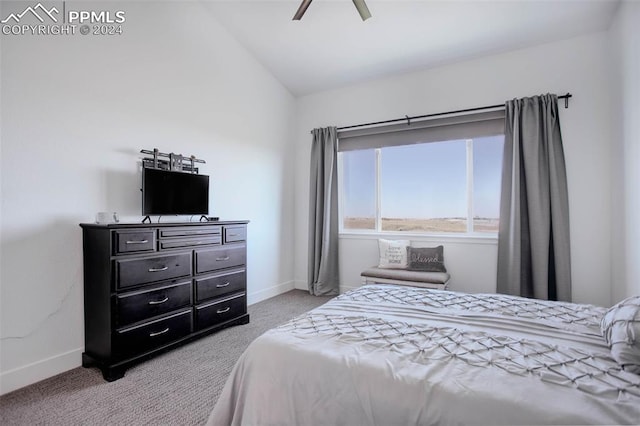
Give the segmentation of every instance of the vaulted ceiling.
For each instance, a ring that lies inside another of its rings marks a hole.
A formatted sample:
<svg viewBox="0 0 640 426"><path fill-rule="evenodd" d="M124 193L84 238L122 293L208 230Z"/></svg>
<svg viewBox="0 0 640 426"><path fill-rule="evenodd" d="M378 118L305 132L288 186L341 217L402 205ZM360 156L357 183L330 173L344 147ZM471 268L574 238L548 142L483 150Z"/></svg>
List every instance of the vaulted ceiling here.
<svg viewBox="0 0 640 426"><path fill-rule="evenodd" d="M432 67L472 58L560 40L607 29L618 6L618 0L431 0L414 1L394 0L366 0L373 17L363 22L351 0L314 0L300 21L293 21L292 17L300 4L300 0L270 1L266 0L244 1L203 0L215 18L296 96L334 88L365 80Z"/></svg>

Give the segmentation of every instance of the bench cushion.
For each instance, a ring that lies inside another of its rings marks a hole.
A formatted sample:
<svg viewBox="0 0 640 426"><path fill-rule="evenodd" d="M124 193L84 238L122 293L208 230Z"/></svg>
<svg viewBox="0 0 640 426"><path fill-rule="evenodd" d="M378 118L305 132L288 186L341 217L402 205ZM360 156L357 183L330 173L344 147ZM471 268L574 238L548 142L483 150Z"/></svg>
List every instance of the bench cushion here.
<svg viewBox="0 0 640 426"><path fill-rule="evenodd" d="M440 284L444 284L450 279L450 274L445 272L435 272L413 271L397 269L384 269L376 267L372 267L362 272L361 276L365 277L389 279L416 282L420 282Z"/></svg>

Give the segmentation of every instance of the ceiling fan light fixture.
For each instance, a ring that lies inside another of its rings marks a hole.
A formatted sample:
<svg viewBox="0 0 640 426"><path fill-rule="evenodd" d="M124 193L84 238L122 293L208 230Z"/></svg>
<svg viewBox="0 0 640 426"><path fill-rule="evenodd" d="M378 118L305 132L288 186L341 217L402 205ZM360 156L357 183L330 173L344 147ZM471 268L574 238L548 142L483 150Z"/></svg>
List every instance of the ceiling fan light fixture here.
<svg viewBox="0 0 640 426"><path fill-rule="evenodd" d="M301 19L305 13L310 4L311 4L312 0L302 0L302 2L299 7L293 18L293 20L301 20Z"/></svg>
<svg viewBox="0 0 640 426"><path fill-rule="evenodd" d="M365 0L353 0L353 2L361 17L364 22L372 16L365 2Z"/></svg>
<svg viewBox="0 0 640 426"><path fill-rule="evenodd" d="M352 0L357 10L360 15L362 20L365 21L372 16L364 0ZM302 0L300 5L293 18L293 20L301 20L306 11L310 4L311 4L312 0Z"/></svg>

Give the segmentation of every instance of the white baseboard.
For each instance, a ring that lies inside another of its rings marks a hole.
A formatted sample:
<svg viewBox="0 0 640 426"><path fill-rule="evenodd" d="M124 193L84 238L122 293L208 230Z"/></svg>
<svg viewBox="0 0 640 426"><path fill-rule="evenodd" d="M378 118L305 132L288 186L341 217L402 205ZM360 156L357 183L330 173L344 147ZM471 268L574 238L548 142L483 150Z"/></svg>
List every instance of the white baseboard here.
<svg viewBox="0 0 640 426"><path fill-rule="evenodd" d="M294 283L294 287L297 289L303 290L307 290L308 292L308 285L306 281L300 280L295 280Z"/></svg>
<svg viewBox="0 0 640 426"><path fill-rule="evenodd" d="M356 284L354 285L340 285L339 290L340 294L344 293L344 292L358 288L362 285L360 284ZM308 286L306 281L296 280L294 283L296 289L307 290L308 290Z"/></svg>
<svg viewBox="0 0 640 426"><path fill-rule="evenodd" d="M0 396L13 391L56 375L72 369L81 366L81 356L84 348L79 348L74 350L10 370L0 373Z"/></svg>
<svg viewBox="0 0 640 426"><path fill-rule="evenodd" d="M362 285L360 284L358 285L340 285L340 294L344 293L348 291L353 290L360 287Z"/></svg>
<svg viewBox="0 0 640 426"><path fill-rule="evenodd" d="M7 371L0 373L0 396L29 385L72 369L81 366L83 348L79 348L74 350ZM294 289L294 281L289 281L255 292L248 294L247 301L249 305L262 301Z"/></svg>
<svg viewBox="0 0 640 426"><path fill-rule="evenodd" d="M255 292L249 293L247 297L247 304L251 305L270 298L294 289L294 281L289 281Z"/></svg>

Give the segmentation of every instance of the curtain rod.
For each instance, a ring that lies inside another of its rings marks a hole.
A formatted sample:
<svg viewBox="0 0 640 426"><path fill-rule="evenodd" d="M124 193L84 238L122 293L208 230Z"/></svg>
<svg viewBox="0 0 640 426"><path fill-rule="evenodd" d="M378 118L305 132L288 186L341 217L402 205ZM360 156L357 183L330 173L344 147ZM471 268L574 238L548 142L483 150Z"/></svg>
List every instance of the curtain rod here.
<svg viewBox="0 0 640 426"><path fill-rule="evenodd" d="M438 116L469 112L493 109L500 108L504 108L504 104L487 106L444 112L410 117L406 116L402 118L393 119L382 121L368 123L339 127L336 130L343 130L356 128L377 125L390 123L403 121L407 121L407 124L410 125L412 119L418 119L434 117ZM572 93L567 93L564 95L558 96L558 99L565 99L565 108L568 108L568 99L572 97Z"/></svg>

